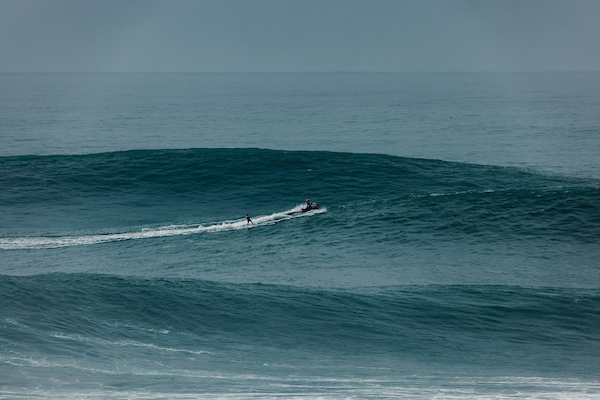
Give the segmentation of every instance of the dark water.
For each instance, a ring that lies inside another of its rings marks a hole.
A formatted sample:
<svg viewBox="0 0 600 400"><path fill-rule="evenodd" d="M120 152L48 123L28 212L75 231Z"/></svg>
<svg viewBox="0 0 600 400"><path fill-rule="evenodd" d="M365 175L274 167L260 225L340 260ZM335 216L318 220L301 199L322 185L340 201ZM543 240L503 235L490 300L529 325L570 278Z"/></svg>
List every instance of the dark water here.
<svg viewBox="0 0 600 400"><path fill-rule="evenodd" d="M5 143L0 161L0 398L222 398L425 399L488 398L591 399L600 397L600 185L597 172L597 75L388 75L264 75L2 75L0 133ZM305 213L299 212L308 196L322 208Z"/></svg>

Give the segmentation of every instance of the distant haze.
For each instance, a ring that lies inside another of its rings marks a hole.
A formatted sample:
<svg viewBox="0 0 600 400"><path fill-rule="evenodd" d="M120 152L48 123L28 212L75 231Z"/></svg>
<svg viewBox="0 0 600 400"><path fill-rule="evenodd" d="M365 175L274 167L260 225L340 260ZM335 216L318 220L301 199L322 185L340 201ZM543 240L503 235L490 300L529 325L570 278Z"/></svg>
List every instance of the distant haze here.
<svg viewBox="0 0 600 400"><path fill-rule="evenodd" d="M224 72L381 71L600 71L600 0L408 0L213 0L186 0L166 1L144 0L0 0L0 72Z"/></svg>

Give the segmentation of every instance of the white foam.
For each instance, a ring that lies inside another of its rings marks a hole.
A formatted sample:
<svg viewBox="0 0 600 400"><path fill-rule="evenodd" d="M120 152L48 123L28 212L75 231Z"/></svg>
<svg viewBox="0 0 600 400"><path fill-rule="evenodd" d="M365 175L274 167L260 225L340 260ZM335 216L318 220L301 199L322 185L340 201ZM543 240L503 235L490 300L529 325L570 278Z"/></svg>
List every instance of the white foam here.
<svg viewBox="0 0 600 400"><path fill-rule="evenodd" d="M121 241L164 237L195 234L209 232L220 232L252 228L267 225L271 225L278 222L295 218L309 216L326 212L324 208L301 213L302 205L299 205L290 210L262 216L252 217L252 224L248 224L244 218L233 220L228 220L207 225L172 225L155 228L147 228L130 232L72 236L40 237L30 237L0 238L0 250L31 249L45 249L84 245L89 245Z"/></svg>

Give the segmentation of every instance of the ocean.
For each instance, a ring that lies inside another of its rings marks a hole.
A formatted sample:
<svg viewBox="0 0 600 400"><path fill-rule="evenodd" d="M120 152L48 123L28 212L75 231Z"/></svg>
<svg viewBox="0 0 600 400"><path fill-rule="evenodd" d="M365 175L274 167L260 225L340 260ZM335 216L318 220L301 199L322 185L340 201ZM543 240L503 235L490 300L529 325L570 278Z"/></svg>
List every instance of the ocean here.
<svg viewBox="0 0 600 400"><path fill-rule="evenodd" d="M0 74L0 398L13 399L550 399L600 399L600 73L412 73L384 74L332 73L264 74ZM321 208L301 213L307 196Z"/></svg>

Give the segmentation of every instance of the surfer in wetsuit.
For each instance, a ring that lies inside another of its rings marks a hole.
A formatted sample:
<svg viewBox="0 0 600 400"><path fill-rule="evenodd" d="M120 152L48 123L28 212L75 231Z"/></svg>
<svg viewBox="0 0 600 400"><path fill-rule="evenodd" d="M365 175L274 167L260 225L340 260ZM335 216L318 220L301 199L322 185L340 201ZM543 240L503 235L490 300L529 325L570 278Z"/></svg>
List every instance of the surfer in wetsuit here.
<svg viewBox="0 0 600 400"><path fill-rule="evenodd" d="M253 223L248 214L246 216L247 224L252 223L253 225Z"/></svg>

